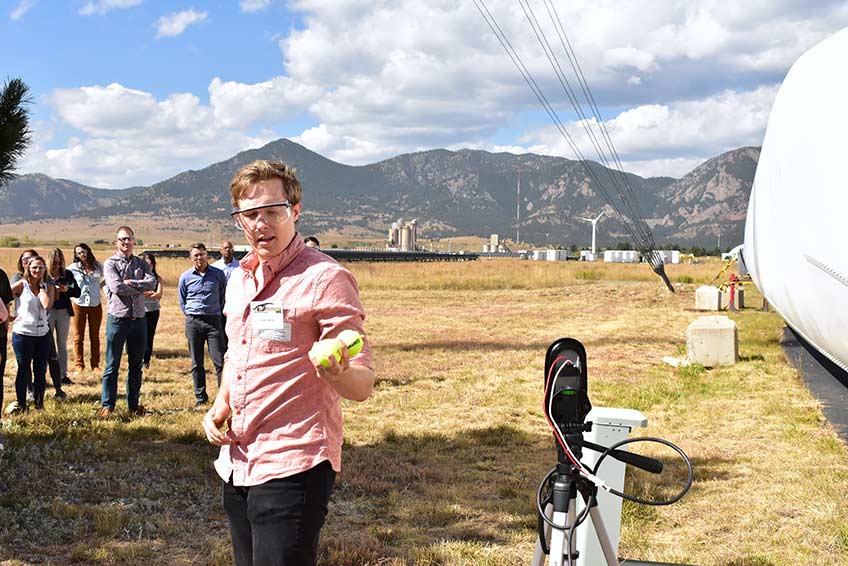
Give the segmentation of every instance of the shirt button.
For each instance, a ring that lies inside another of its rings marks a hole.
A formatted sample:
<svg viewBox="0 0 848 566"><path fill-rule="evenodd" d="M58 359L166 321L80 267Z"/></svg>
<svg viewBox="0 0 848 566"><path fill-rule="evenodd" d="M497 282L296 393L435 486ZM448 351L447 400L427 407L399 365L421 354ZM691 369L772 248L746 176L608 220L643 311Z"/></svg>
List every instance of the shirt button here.
<svg viewBox="0 0 848 566"><path fill-rule="evenodd" d="M241 343L244 344L242 345L246 344L246 340L244 339L243 338Z"/></svg>
<svg viewBox="0 0 848 566"><path fill-rule="evenodd" d="M237 380L241 380L242 378L241 374L240 376L239 374L237 377Z"/></svg>
<svg viewBox="0 0 848 566"><path fill-rule="evenodd" d="M239 411L238 409L236 412L237 415L240 415L241 413L240 409Z"/></svg>

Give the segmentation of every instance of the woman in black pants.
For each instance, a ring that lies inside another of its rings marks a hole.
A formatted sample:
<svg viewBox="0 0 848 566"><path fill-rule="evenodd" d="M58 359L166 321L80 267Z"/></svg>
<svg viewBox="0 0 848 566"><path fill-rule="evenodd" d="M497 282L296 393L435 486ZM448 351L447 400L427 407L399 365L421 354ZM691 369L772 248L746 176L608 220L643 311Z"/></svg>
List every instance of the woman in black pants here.
<svg viewBox="0 0 848 566"><path fill-rule="evenodd" d="M157 280L157 287L155 291L148 291L144 293L145 297L145 310L147 329L147 341L146 348L143 360L145 369L149 368L153 345L154 338L160 314L160 300L163 294L163 281L161 276L157 273L155 256L151 253L145 252L141 256L149 265L153 274Z"/></svg>

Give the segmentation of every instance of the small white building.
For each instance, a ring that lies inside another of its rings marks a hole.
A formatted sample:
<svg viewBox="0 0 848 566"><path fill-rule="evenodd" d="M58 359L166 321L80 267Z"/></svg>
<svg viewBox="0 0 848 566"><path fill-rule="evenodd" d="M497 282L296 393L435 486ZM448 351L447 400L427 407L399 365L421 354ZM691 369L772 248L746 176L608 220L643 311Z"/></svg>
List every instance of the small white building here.
<svg viewBox="0 0 848 566"><path fill-rule="evenodd" d="M581 250L580 253L580 258L579 256L580 261L587 261L594 262L595 260L595 254L594 254L589 250Z"/></svg>
<svg viewBox="0 0 848 566"><path fill-rule="evenodd" d="M532 253L532 259L538 261L566 261L568 258L568 251L561 249L547 249L545 250L534 250Z"/></svg>
<svg viewBox="0 0 848 566"><path fill-rule="evenodd" d="M603 261L609 263L638 263L640 259L640 255L638 251L628 250L605 250L603 256Z"/></svg>
<svg viewBox="0 0 848 566"><path fill-rule="evenodd" d="M548 261L566 261L568 258L568 251L561 249L550 249L545 251L545 259Z"/></svg>
<svg viewBox="0 0 848 566"><path fill-rule="evenodd" d="M656 250L652 253L656 253L662 255L664 264L680 264L680 250Z"/></svg>

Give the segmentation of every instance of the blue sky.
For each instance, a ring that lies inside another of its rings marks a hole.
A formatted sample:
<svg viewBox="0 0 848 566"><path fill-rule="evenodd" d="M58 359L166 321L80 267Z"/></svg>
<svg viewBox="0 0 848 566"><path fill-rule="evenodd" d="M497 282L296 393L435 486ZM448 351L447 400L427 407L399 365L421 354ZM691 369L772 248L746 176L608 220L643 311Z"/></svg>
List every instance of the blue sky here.
<svg viewBox="0 0 848 566"><path fill-rule="evenodd" d="M441 147L553 154L573 158L574 154L554 128L480 16L473 0L258 0L203 2L132 0L2 0L0 6L0 78L20 77L32 88L33 146L19 165L19 172L39 172L107 189L152 184L190 168L198 169L284 136L330 158L348 164L366 164L402 153ZM626 169L641 175L683 175L704 160L736 147L761 144L771 104L784 74L799 54L848 25L848 2L751 0L743 5L709 0L588 0L556 4ZM595 157L574 118L516 0L477 0L487 5L557 107L587 158ZM539 19L544 18L546 0L528 0Z"/></svg>

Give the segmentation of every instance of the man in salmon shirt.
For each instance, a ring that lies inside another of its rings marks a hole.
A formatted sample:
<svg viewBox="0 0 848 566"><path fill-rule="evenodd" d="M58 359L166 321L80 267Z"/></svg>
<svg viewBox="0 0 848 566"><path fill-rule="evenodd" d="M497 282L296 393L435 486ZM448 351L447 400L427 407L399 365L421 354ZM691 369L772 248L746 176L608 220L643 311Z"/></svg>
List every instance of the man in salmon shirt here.
<svg viewBox="0 0 848 566"><path fill-rule="evenodd" d="M364 313L352 273L322 252L306 247L295 226L301 211L301 187L292 168L280 162L262 160L243 167L231 182L232 214L252 249L232 274L227 287L224 315L229 344L220 388L213 405L203 419L203 428L209 442L222 448L214 466L223 481L223 505L228 517L236 565L316 565L318 542L336 473L340 471L342 435L341 397L362 402L371 395L375 378L368 339L359 355L352 359L341 339L342 358L325 367L308 356L315 341L335 338L342 330L351 329L363 333Z"/></svg>

